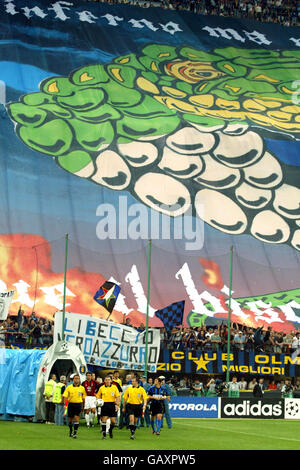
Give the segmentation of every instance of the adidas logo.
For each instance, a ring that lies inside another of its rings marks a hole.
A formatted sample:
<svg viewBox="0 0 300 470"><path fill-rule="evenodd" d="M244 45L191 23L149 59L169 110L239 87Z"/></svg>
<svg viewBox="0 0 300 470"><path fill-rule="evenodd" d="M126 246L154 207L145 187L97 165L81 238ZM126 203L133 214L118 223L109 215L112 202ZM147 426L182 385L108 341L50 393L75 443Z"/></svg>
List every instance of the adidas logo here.
<svg viewBox="0 0 300 470"><path fill-rule="evenodd" d="M262 401L258 401L257 403L253 403L249 400L245 400L237 404L233 402L228 403L223 407L222 414L226 417L275 417L281 417L284 411L282 401L271 403L265 403Z"/></svg>

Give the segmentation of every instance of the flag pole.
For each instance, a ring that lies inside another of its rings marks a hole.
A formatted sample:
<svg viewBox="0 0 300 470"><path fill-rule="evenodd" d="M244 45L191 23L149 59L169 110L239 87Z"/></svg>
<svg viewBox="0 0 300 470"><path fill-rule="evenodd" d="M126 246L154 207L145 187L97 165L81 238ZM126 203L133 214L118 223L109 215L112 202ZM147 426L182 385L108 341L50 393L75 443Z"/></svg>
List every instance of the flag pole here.
<svg viewBox="0 0 300 470"><path fill-rule="evenodd" d="M62 340L66 339L65 338L65 311L66 291L66 281L67 267L67 263L68 243L68 234L66 234L65 237L65 256L64 275L64 280L63 299L62 319Z"/></svg>
<svg viewBox="0 0 300 470"><path fill-rule="evenodd" d="M151 261L151 240L149 240L148 243L148 264L147 285L147 299L146 318L146 322L145 343L145 357L144 374L147 379L148 371L148 335L149 315L149 307L150 287L150 281Z"/></svg>
<svg viewBox="0 0 300 470"><path fill-rule="evenodd" d="M228 311L228 315L227 336L227 363L226 380L227 385L229 382L229 376L230 356L230 345L231 325L231 305L232 285L232 266L233 250L233 246L231 246L230 249L230 264L229 285L229 294Z"/></svg>

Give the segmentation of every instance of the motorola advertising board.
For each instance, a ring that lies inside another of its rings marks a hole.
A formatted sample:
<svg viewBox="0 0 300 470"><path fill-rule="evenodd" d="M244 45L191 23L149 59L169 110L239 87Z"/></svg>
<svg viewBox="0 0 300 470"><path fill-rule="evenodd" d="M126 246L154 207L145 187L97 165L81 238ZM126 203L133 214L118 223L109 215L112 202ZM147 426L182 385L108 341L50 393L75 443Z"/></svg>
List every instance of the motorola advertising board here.
<svg viewBox="0 0 300 470"><path fill-rule="evenodd" d="M219 418L219 398L215 397L198 397L172 396L171 400L169 404L170 413L171 417L176 418Z"/></svg>

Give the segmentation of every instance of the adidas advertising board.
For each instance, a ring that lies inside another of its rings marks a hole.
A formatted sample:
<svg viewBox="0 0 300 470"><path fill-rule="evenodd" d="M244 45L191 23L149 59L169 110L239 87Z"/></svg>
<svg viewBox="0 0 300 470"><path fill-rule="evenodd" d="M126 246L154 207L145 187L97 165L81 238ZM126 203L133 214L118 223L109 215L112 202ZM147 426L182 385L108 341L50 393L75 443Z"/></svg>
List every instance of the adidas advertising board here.
<svg viewBox="0 0 300 470"><path fill-rule="evenodd" d="M171 401L169 404L169 408L171 417L176 418L218 418L219 403L219 399L216 397L192 397L176 396L172 396Z"/></svg>
<svg viewBox="0 0 300 470"><path fill-rule="evenodd" d="M283 399L238 399L236 398L232 399L222 398L221 403L221 418L241 418L278 419L283 419L285 415L285 408Z"/></svg>

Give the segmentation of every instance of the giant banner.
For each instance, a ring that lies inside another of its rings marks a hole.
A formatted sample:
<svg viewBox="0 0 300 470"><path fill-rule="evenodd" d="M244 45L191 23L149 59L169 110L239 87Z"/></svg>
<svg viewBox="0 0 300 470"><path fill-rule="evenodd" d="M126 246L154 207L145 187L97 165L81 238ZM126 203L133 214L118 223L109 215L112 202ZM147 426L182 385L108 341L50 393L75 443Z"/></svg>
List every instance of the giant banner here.
<svg viewBox="0 0 300 470"><path fill-rule="evenodd" d="M70 313L66 313L64 320L64 339L68 342L75 344L82 352L87 363L95 366L99 366L105 368L139 370L143 371L147 361L147 368L149 372L156 372L156 368L160 349L160 337L159 330L155 329L149 329L146 337L146 331L140 332L132 327L79 314ZM63 319L63 313L58 311L55 315L54 342L62 339Z"/></svg>
<svg viewBox="0 0 300 470"><path fill-rule="evenodd" d="M274 376L274 378L282 376L297 377L300 375L300 356L294 357L288 354L275 353L271 354L250 352L243 351L237 352L230 352L229 357L229 365L227 359L228 356L226 352L218 351L201 351L203 350L194 351L186 349L178 350L161 349L157 366L157 371L168 372L175 374L223 374L229 370L230 374L242 376L249 374L259 376Z"/></svg>
<svg viewBox="0 0 300 470"><path fill-rule="evenodd" d="M137 325L144 320L148 309L150 326L163 326L153 312L177 301L185 300L184 326L199 324L207 319L222 319L228 316L229 252L233 245L232 320L252 327L263 325L279 330L293 330L300 326L299 254L300 244L299 138L300 132L300 37L298 28L158 8L82 1L71 2L39 0L33 4L26 0L0 0L0 175L1 180L0 219L0 291L16 290L10 312L16 313L21 303L26 315L33 312L51 319L61 309L64 290L64 236L68 233L66 307L69 311L105 319L108 313L92 299L95 293L104 281L114 282L122 288L110 319L121 323L124 315ZM152 240L151 265L147 258L148 239Z"/></svg>

